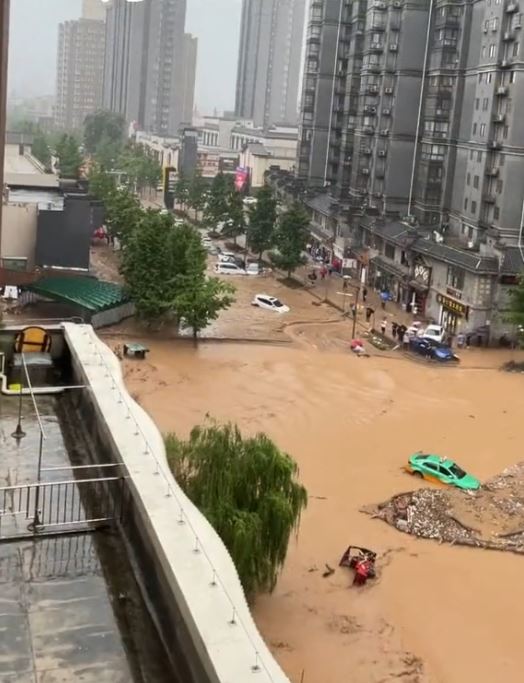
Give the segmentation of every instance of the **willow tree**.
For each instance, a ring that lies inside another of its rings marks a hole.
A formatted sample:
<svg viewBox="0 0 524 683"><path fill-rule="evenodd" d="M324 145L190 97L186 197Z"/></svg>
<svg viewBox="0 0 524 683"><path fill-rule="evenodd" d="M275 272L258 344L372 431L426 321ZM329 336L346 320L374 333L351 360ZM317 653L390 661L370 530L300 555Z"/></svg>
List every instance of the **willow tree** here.
<svg viewBox="0 0 524 683"><path fill-rule="evenodd" d="M248 599L260 592L273 590L285 560L290 536L298 528L301 512L307 504L307 491L297 481L298 467L291 457L283 452L264 434L244 439L238 428L231 424L222 426L211 424L193 428L188 441L182 441L172 434L166 436L166 447L169 464L177 481L188 496L213 526L225 544L234 562Z"/></svg>

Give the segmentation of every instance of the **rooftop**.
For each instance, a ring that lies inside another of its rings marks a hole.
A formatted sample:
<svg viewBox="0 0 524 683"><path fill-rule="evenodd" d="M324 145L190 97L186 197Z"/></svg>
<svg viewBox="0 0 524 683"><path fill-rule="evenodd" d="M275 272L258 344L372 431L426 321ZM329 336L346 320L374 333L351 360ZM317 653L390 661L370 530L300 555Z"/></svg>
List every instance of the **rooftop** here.
<svg viewBox="0 0 524 683"><path fill-rule="evenodd" d="M437 259L451 264L460 266L469 271L480 272L488 274L497 274L499 271L499 260L494 256L482 256L477 253L455 248L444 244L440 244L428 239L418 239L412 247L413 251L433 257Z"/></svg>
<svg viewBox="0 0 524 683"><path fill-rule="evenodd" d="M5 149L4 172L5 176L4 181L7 185L51 188L58 187L58 177L51 173L45 173L38 161L27 152L20 154L20 148L18 144L6 144Z"/></svg>
<svg viewBox="0 0 524 683"><path fill-rule="evenodd" d="M108 282L101 281L90 277L74 276L76 277L55 277L43 278L31 285L26 289L44 297L76 305L95 313L110 309L129 301L121 286Z"/></svg>

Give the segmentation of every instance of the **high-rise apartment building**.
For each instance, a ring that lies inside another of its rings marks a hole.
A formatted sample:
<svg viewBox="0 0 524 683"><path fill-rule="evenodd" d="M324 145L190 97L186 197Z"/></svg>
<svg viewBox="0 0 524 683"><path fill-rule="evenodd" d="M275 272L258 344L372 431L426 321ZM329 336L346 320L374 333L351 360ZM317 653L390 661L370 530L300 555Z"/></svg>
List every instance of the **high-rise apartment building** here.
<svg viewBox="0 0 524 683"><path fill-rule="evenodd" d="M144 0L139 3L129 3L124 0L113 0L107 9L106 56L104 80L104 106L112 111L123 114L129 123L135 122L141 129L163 135L175 135L186 116L187 102L194 96L194 69L192 73L192 81L186 78L185 39L184 28L186 12L186 0ZM195 47L192 42L193 57Z"/></svg>
<svg viewBox="0 0 524 683"><path fill-rule="evenodd" d="M102 85L104 68L105 23L102 19L92 17L102 17L103 4L93 0L85 0L83 7L86 14L77 20L63 22L59 26L57 61L55 116L55 125L59 128L69 130L77 130L82 128L86 116L102 107Z"/></svg>
<svg viewBox="0 0 524 683"><path fill-rule="evenodd" d="M10 0L5 0L0 6L0 189L3 194L4 184L4 163L5 149L6 129L7 95L8 61L10 6ZM0 247L2 242L2 211L0 211Z"/></svg>
<svg viewBox="0 0 524 683"><path fill-rule="evenodd" d="M194 103L196 73L198 46L198 39L190 34L185 33L184 36L184 58L183 81L183 94L182 117L182 123L190 125L192 123Z"/></svg>
<svg viewBox="0 0 524 683"><path fill-rule="evenodd" d="M311 0L307 39L297 169L298 178L311 187L329 188L329 202L314 201L313 214L321 212L335 227L332 236L326 235L326 248L345 235L345 249L361 262L371 283L390 292L394 300L440 322L451 335L464 330L486 340L500 334L511 335L507 320L508 290L524 270L524 126L519 107L524 98L524 2L513 0Z"/></svg>
<svg viewBox="0 0 524 683"><path fill-rule="evenodd" d="M103 0L82 0L82 12L81 16L88 19L92 19L105 21L106 10L106 6Z"/></svg>
<svg viewBox="0 0 524 683"><path fill-rule="evenodd" d="M297 118L298 96L298 85L300 80L304 24L306 11L306 0L243 0L241 20L241 29L236 94L236 115L244 119L252 119L257 126L266 126L279 123L295 123Z"/></svg>
<svg viewBox="0 0 524 683"><path fill-rule="evenodd" d="M518 104L524 96L524 30L519 3L512 0L458 0L452 3L445 0L391 0L312 0L308 25L297 174L312 186L330 186L342 205L374 208L383 215L416 217L421 225L435 226L450 235L467 235L467 241L477 243L489 234L514 245L522 237L524 188L524 125L520 121Z"/></svg>

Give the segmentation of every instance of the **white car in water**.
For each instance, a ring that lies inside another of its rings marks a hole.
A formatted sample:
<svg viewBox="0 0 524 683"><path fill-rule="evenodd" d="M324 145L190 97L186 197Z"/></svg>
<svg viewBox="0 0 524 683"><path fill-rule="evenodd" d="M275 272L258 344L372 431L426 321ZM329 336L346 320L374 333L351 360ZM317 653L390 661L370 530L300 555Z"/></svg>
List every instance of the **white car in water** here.
<svg viewBox="0 0 524 683"><path fill-rule="evenodd" d="M220 262L215 265L214 270L215 274L230 275L246 275L246 271L242 268L240 268L237 264L233 263Z"/></svg>
<svg viewBox="0 0 524 683"><path fill-rule="evenodd" d="M435 324L431 324L426 327L423 331L421 335L422 338L426 338L439 343L443 343L446 334L444 329L442 326Z"/></svg>
<svg viewBox="0 0 524 683"><path fill-rule="evenodd" d="M265 294L257 294L254 298L252 302L252 306L257 306L264 309L269 310L280 313L285 313L290 311L290 308L275 297Z"/></svg>

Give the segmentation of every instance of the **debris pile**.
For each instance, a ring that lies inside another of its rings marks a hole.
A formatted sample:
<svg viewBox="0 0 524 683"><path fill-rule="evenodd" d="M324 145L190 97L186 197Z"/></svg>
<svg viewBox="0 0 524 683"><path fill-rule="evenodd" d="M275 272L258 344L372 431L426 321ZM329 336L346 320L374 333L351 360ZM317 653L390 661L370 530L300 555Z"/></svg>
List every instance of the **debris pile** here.
<svg viewBox="0 0 524 683"><path fill-rule="evenodd" d="M477 491L463 491L456 489L422 489L397 495L382 503L364 508L363 512L385 521L403 532L437 541L491 549L524 553L524 462L509 468L488 482Z"/></svg>

